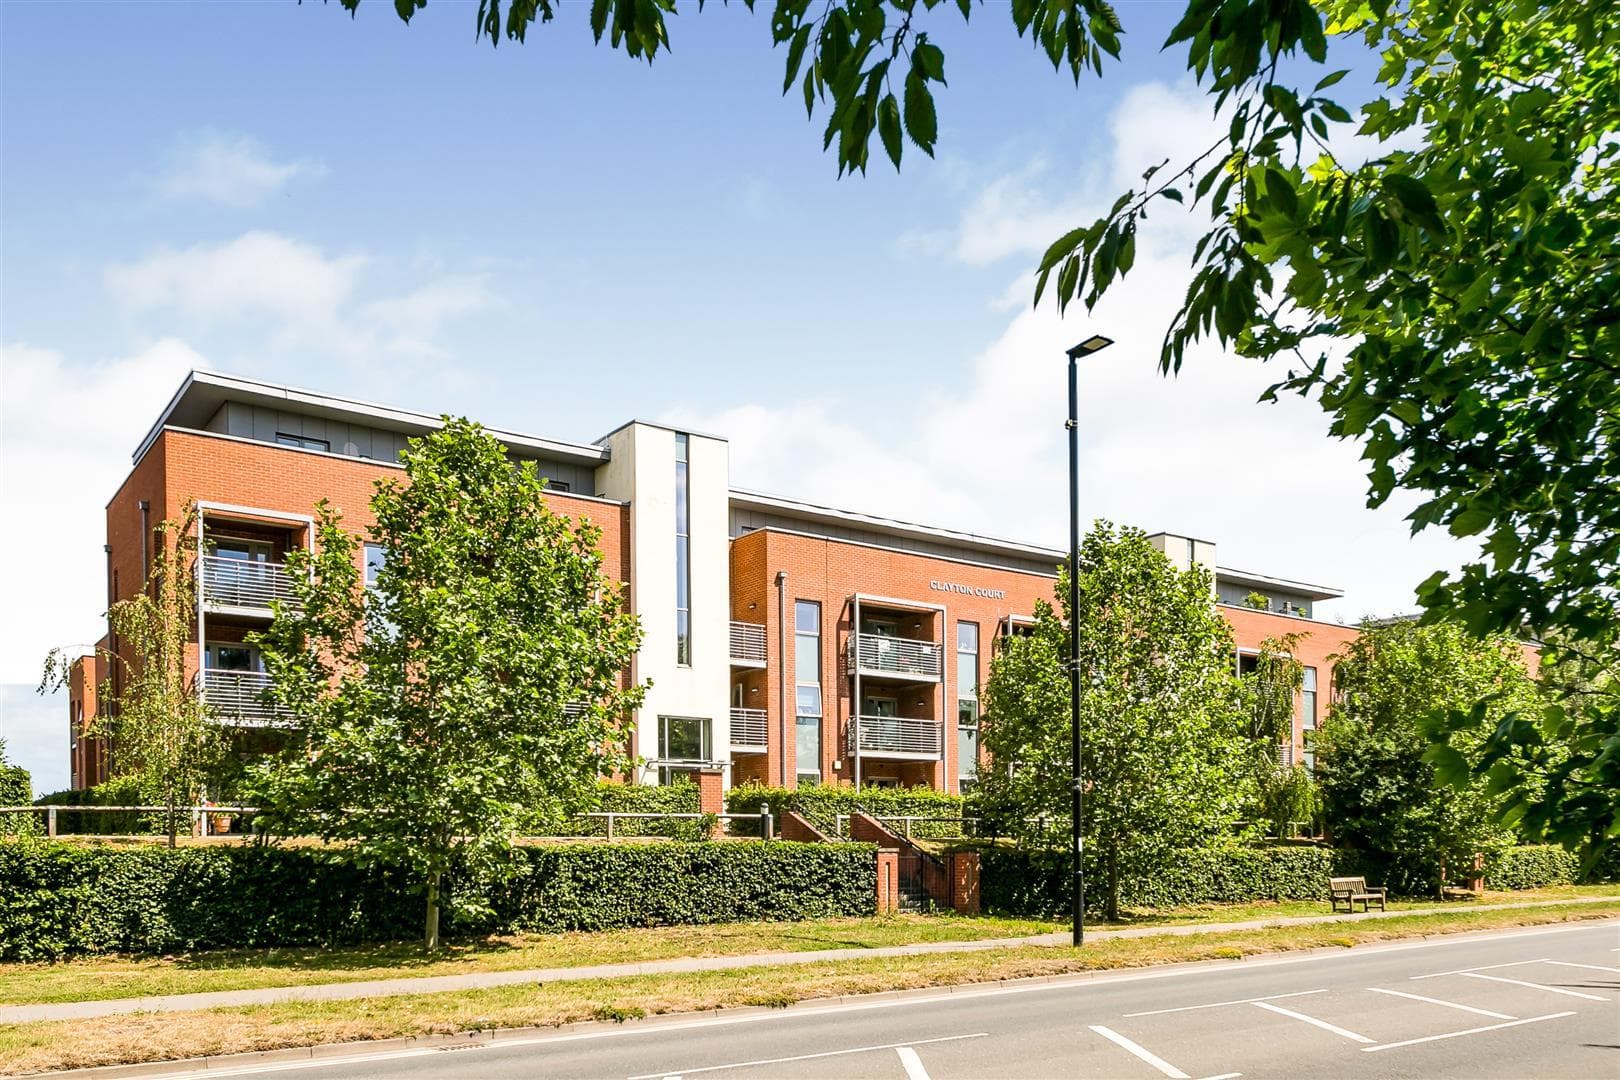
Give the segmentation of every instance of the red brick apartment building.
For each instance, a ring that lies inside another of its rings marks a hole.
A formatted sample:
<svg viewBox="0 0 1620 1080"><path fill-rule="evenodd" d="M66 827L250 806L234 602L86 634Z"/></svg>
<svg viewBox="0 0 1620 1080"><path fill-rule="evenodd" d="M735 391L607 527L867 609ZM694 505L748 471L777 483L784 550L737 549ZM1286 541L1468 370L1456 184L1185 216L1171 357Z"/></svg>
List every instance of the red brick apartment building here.
<svg viewBox="0 0 1620 1080"><path fill-rule="evenodd" d="M631 675L654 681L637 722L636 753L647 761L642 782L718 765L728 782L924 785L953 793L971 784L978 767L979 694L996 640L1030 617L1038 600L1051 600L1064 552L732 489L725 439L634 421L587 445L494 431L514 458L535 460L556 511L600 525L606 572L625 583L645 636ZM133 468L107 507L108 601L131 596L146 578L156 526L196 503L201 544L198 623L188 658L205 696L224 722L240 728L272 728L288 721L261 700L266 677L247 634L268 624L270 600L287 595L284 554L310 543L314 506L325 497L362 538L373 524L368 505L375 481L396 474L405 440L438 427L433 417L230 376L195 371L186 378L135 452ZM1240 667L1265 638L1299 631L1306 676L1285 761L1302 754L1330 681L1329 657L1355 635L1354 629L1311 619L1312 603L1338 596L1337 590L1220 567L1211 542L1160 533L1152 540L1180 568L1196 563L1214 570L1215 602L1232 625ZM107 778L106 751L84 736L109 665L89 658L76 665L69 690L72 783L88 787ZM1266 611L1246 605L1252 592L1267 597Z"/></svg>

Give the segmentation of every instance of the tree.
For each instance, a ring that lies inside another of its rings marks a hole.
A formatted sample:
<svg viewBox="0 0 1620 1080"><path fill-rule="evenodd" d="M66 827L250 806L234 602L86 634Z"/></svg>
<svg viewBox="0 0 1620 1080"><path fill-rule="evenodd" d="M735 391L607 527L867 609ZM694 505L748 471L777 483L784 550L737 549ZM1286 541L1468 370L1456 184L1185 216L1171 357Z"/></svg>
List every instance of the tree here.
<svg viewBox="0 0 1620 1080"><path fill-rule="evenodd" d="M1103 873L1105 917L1118 918L1122 880L1151 872L1174 850L1222 834L1239 815L1247 775L1240 765L1246 721L1229 629L1211 601L1209 575L1200 568L1181 573L1137 530L1099 523L1086 538L1079 557L1084 805L1083 837ZM1045 844L1052 838L1040 819L1068 821L1072 779L1067 662L1069 649L1066 622L1045 602L1037 605L1032 633L1006 638L992 661L981 736L995 764L981 773L982 805L1024 843ZM1057 594L1067 597L1067 568L1061 573Z"/></svg>
<svg viewBox="0 0 1620 1080"><path fill-rule="evenodd" d="M1160 348L1163 370L1178 371L1191 344L1212 336L1243 354L1292 364L1270 391L1315 395L1332 418L1333 434L1365 441L1370 505L1382 505L1398 487L1423 495L1411 525L1485 538L1485 554L1454 575L1434 574L1418 592L1433 619L1460 619L1477 634L1529 632L1608 665L1620 648L1620 504L1610 497L1620 478L1620 267L1611 256L1619 233L1620 25L1611 4L1576 0L1189 0L1164 49L1182 49L1225 131L1209 144L1151 170L1104 215L1057 238L1038 265L1034 294L1091 306L1133 268L1140 223L1153 211L1205 207L1211 224L1193 252L1194 278ZM840 174L867 167L873 131L898 169L906 139L932 156L939 129L932 87L945 84L945 55L928 34L936 19L973 13L972 0L775 0L770 21L772 44L785 47L784 92L801 91L808 115L821 105ZM1539 726L1570 729L1570 755L1532 810L1551 835L1603 843L1620 834L1620 704L1586 699L1488 735L1498 761L1534 744ZM1013 29L1075 78L1117 56L1123 25L1106 0L1012 0ZM649 62L668 42L675 0L630 4L593 0L588 18L594 36ZM475 31L494 45L558 14L555 0L507 0L480 0ZM1331 42L1378 58L1371 89L1357 94L1345 68L1324 72ZM1360 163L1345 148L1355 137L1379 145ZM395 8L407 21L427 0L397 0Z"/></svg>
<svg viewBox="0 0 1620 1080"><path fill-rule="evenodd" d="M591 803L599 775L625 769L629 718L643 692L621 681L640 642L639 623L624 608L621 586L603 578L597 527L553 513L543 498L544 483L531 461L512 462L499 442L470 421L446 419L443 429L411 442L402 457L406 479L380 482L371 504L383 560L371 585L362 584L358 542L324 501L318 509L316 550L291 553L287 563L298 604L280 607L260 643L276 700L298 719L298 735L286 755L253 771L271 822L353 844L359 858L408 867L426 895L424 944L436 949L447 873L496 874L521 824L538 816L554 819Z"/></svg>
<svg viewBox="0 0 1620 1080"><path fill-rule="evenodd" d="M87 737L106 740L112 773L134 775L142 796L162 806L169 846L176 846L180 807L196 806L225 753L225 732L199 692L196 667L189 658L195 637L197 529L195 507L189 505L179 521L165 520L156 527L151 562L143 590L112 605L107 612L109 639L118 643L117 651L97 648L122 679L110 677L98 690L99 710L88 726ZM53 650L47 659L39 690L43 693L65 686L73 662L62 650Z"/></svg>
<svg viewBox="0 0 1620 1080"><path fill-rule="evenodd" d="M1303 767L1281 761L1278 748L1292 744L1296 697L1303 686L1304 666L1294 655L1308 634L1295 632L1263 640L1255 660L1255 670L1243 679L1249 697L1248 764L1252 770L1254 803L1251 816L1268 827L1272 836L1285 837L1292 822L1313 821L1321 809L1315 783Z"/></svg>
<svg viewBox="0 0 1620 1080"><path fill-rule="evenodd" d="M1482 778L1456 790L1440 782L1427 755L1429 740L1424 729L1431 717L1455 709L1485 708L1493 716L1534 708L1539 693L1524 664L1522 648L1509 637L1478 639L1456 624L1423 625L1405 620L1379 625L1368 623L1335 664L1336 699L1316 739L1316 773L1322 790L1328 827L1336 843L1357 852L1390 889L1411 895L1435 890L1442 882L1442 873L1473 865L1475 856L1511 844L1514 833L1493 819L1503 790ZM1476 754L1477 746L1457 751Z"/></svg>

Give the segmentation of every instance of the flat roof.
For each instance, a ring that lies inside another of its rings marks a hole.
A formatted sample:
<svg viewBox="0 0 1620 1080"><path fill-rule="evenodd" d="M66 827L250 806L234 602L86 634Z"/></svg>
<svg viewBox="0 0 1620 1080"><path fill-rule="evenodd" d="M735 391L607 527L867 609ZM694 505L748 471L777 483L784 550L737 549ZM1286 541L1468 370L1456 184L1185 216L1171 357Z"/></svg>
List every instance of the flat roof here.
<svg viewBox="0 0 1620 1080"><path fill-rule="evenodd" d="M166 425L202 430L223 403L231 401L420 435L443 428L441 417L253 379L194 369L188 374L132 455L138 463ZM509 448L523 454L594 466L609 460L607 447L558 441L538 436L490 428L488 432Z"/></svg>
<svg viewBox="0 0 1620 1080"><path fill-rule="evenodd" d="M1334 587L1314 584L1224 567L1217 567L1217 576L1219 580L1232 584L1245 585L1260 589L1269 588L1305 596L1313 600L1329 600L1343 597L1343 590Z"/></svg>

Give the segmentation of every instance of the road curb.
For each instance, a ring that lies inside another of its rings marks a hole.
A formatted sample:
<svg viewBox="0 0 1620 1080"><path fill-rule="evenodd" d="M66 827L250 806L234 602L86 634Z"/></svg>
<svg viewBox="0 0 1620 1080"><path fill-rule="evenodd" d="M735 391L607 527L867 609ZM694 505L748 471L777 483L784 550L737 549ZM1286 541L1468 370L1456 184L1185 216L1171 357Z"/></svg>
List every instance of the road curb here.
<svg viewBox="0 0 1620 1080"><path fill-rule="evenodd" d="M704 1020L739 1021L751 1015L779 1015L790 1012L809 1012L849 1005L907 1001L961 995L990 994L1011 989L1142 980L1191 971L1218 971L1229 968L1304 961L1316 957L1409 949L1421 943L1465 941L1520 932L1531 934L1620 923L1620 915L1565 923L1416 935L1385 942L1268 952L1238 957L1042 975L803 999L780 1006L746 1006L677 1012L621 1021L588 1021L352 1042L341 1042L173 1060L16 1075L129 1080L329 1058L362 1060L372 1055L390 1055L413 1049L448 1052L509 1042L632 1028L654 1031L660 1027L689 1025Z"/></svg>

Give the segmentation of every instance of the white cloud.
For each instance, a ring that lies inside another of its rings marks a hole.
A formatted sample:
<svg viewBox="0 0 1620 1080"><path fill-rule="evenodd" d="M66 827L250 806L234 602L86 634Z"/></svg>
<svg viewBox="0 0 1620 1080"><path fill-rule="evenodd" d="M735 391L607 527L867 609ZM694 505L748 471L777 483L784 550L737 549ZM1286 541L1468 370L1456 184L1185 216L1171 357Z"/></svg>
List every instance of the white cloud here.
<svg viewBox="0 0 1620 1080"><path fill-rule="evenodd" d="M714 413L691 408L676 409L678 420L730 436L734 482L829 504L1061 547L1067 533L1065 348L1093 331L1107 332L1120 344L1082 364L1080 397L1082 514L1216 540L1223 565L1344 587L1348 597L1318 612L1348 620L1413 608L1412 587L1436 568L1455 566L1472 551L1440 533L1412 539L1403 517L1412 502L1369 512L1359 446L1327 437L1328 419L1315 402L1294 398L1263 406L1256 398L1282 371L1204 347L1189 356L1180 377L1166 380L1156 370L1160 340L1185 290L1194 219L1160 212L1142 229L1135 268L1089 316L1078 303L1063 320L1050 308L1029 310L1030 278L986 297L993 307L1019 302L999 337L938 380L968 391L923 395L876 434L848 422L837 399L780 407L752 404ZM1196 90L1149 84L1129 92L1110 122L1115 147L1092 181L1052 193L1047 169L1038 165L997 178L965 203L960 222L949 233L911 234L900 242L915 252L930 244L968 264L989 264L1014 255L1029 260L1066 229L1095 217L1150 164L1210 143L1217 133Z"/></svg>
<svg viewBox="0 0 1620 1080"><path fill-rule="evenodd" d="M160 194L173 199L200 199L235 207L250 207L281 191L295 178L323 176L324 168L317 163L296 160L274 161L260 141L245 135L214 131L200 131L185 137L174 152L167 171L155 180L154 185Z"/></svg>
<svg viewBox="0 0 1620 1080"><path fill-rule="evenodd" d="M249 231L233 240L181 249L160 249L140 259L107 267L103 281L118 305L135 314L154 313L169 321L178 314L201 332L247 324L268 329L272 344L302 349L317 348L369 359L382 352L442 356L436 339L443 325L452 319L499 304L486 275L441 272L396 294L379 289L378 281L415 277L416 271L364 253L331 254L314 245L273 232Z"/></svg>
<svg viewBox="0 0 1620 1080"><path fill-rule="evenodd" d="M0 530L0 564L10 568L0 581L0 695L5 701L3 723L9 754L34 771L41 785L66 787L66 708L60 698L32 698L46 653L57 646L88 649L106 629L99 616L106 609L105 505L128 472L130 455L186 370L207 366L202 357L183 342L164 339L132 355L92 365L69 365L59 353L18 343L0 347L0 503L26 509L26 526Z"/></svg>

